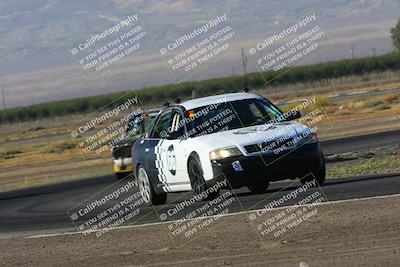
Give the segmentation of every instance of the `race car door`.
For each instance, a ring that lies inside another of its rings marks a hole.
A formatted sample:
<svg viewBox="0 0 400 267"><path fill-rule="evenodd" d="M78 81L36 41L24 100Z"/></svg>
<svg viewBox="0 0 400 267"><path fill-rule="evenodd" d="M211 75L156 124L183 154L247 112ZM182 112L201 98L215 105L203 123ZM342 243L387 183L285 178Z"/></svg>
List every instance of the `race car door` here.
<svg viewBox="0 0 400 267"><path fill-rule="evenodd" d="M178 108L173 109L172 118L163 139L162 138L156 151L160 156L156 156L156 165L158 169L160 181L165 181L167 191L177 191L190 190L191 188L190 181L187 172L187 147L186 145L187 141L184 137L185 131L185 126L183 123L183 114Z"/></svg>
<svg viewBox="0 0 400 267"><path fill-rule="evenodd" d="M139 160L139 162L142 162L147 170L152 183L160 191L165 191L166 183L160 176L159 166L160 164L160 155L159 150L160 144L163 139L162 137L167 130L169 124L172 119L172 109L165 109L155 122L155 125L149 129L148 133L137 143L138 149L136 157L144 156L144 160Z"/></svg>

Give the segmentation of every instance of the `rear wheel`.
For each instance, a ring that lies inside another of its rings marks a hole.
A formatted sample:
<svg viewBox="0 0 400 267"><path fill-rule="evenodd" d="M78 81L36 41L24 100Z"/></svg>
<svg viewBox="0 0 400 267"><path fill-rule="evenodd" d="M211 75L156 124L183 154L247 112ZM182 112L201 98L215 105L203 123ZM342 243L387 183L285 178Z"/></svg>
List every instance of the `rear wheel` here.
<svg viewBox="0 0 400 267"><path fill-rule="evenodd" d="M268 189L269 185L269 181L263 181L261 182L256 182L252 184L247 186L250 191L255 194L259 194L263 193Z"/></svg>
<svg viewBox="0 0 400 267"><path fill-rule="evenodd" d="M201 167L200 164L196 158L190 158L189 160L188 167L188 171L193 191L197 194L201 194L207 190L208 188L203 176L203 172ZM213 191L208 193L207 196L202 200L211 200L217 198L219 195L219 188L217 191Z"/></svg>
<svg viewBox="0 0 400 267"><path fill-rule="evenodd" d="M146 171L142 166L139 166L138 171L138 175L137 180L139 188L143 201L148 205L158 205L163 204L165 203L167 199L167 195L166 193L162 194L157 194L154 190L151 184Z"/></svg>

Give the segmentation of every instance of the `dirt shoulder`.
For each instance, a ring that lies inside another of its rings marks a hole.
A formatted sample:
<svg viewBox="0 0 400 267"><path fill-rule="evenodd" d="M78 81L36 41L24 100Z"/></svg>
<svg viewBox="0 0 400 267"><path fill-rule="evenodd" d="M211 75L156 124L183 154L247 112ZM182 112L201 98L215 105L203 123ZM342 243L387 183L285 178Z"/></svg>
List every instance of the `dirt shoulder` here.
<svg viewBox="0 0 400 267"><path fill-rule="evenodd" d="M317 217L284 240L276 242L274 246L265 248L254 228L248 221L248 214L243 214L225 217L220 225L211 228L197 239L180 248L175 247L169 238L164 225L145 226L125 229L113 233L109 240L100 242L94 238L85 237L81 234L37 238L33 239L11 238L0 240L0 260L3 265L43 265L80 266L84 265L115 266L149 265L154 266L219 266L223 265L246 266L264 266L268 265L283 266L383 266L397 266L400 261L400 227L399 223L400 205L400 196L382 198L322 205L331 212L326 216Z"/></svg>

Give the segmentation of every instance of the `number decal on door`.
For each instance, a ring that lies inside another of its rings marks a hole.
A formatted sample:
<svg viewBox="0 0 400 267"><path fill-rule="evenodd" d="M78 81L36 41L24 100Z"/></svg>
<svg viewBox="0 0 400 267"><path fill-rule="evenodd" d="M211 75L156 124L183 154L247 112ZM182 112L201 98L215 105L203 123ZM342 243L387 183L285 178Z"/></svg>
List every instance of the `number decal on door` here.
<svg viewBox="0 0 400 267"><path fill-rule="evenodd" d="M175 153L173 145L171 145L168 147L167 154L167 164L168 168L172 175L175 175L176 173L176 160Z"/></svg>

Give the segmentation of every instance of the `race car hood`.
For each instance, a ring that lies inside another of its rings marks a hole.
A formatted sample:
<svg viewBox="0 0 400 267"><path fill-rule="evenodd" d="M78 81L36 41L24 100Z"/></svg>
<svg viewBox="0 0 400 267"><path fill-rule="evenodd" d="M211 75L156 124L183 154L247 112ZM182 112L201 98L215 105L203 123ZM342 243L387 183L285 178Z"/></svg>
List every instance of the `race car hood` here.
<svg viewBox="0 0 400 267"><path fill-rule="evenodd" d="M120 140L113 145L115 147L123 146L126 145L132 145L135 141L141 137L141 135L136 135L134 136L126 137Z"/></svg>
<svg viewBox="0 0 400 267"><path fill-rule="evenodd" d="M112 145L112 156L115 158L120 158L131 157L131 147L136 140L140 138L140 135L136 135L134 136L126 137L123 139L119 140L119 142L114 143L110 144Z"/></svg>
<svg viewBox="0 0 400 267"><path fill-rule="evenodd" d="M193 138L200 142L211 150L228 147L237 146L245 155L246 153L244 147L251 145L256 145L262 143L288 139L305 134L307 136L310 132L309 128L301 124L293 122L282 122L273 124L252 126L243 128L220 132Z"/></svg>

